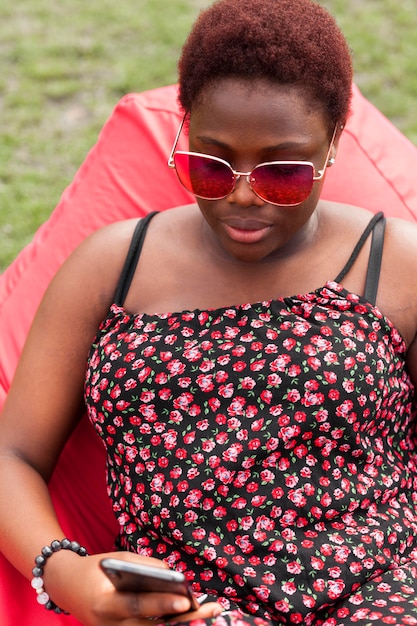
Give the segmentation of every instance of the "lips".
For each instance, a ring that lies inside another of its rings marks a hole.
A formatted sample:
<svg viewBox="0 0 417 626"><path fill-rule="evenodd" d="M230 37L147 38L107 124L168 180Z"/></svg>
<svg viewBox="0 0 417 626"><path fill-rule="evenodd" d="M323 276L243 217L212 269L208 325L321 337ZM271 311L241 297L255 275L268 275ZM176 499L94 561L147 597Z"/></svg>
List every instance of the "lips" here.
<svg viewBox="0 0 417 626"><path fill-rule="evenodd" d="M246 219L244 220L236 218L237 219L229 219L224 223L224 227L229 237L236 242L241 243L257 243L267 236L271 228L270 225L255 219Z"/></svg>

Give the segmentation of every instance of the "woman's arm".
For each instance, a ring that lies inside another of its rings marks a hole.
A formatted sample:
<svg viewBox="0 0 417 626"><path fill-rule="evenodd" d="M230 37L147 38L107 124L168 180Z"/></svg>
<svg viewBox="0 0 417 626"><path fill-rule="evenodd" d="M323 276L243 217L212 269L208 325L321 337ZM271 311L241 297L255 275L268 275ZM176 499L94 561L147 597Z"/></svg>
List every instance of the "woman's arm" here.
<svg viewBox="0 0 417 626"><path fill-rule="evenodd" d="M84 411L83 390L87 356L92 341L111 304L136 220L109 226L93 235L74 252L61 268L48 289L36 315L21 356L0 420L0 550L26 577L31 578L35 559L42 547L64 536L51 502L47 485L63 447ZM62 550L48 559L44 569L44 587L56 605L73 613L84 625L117 624L134 615L138 624L149 622L143 615L154 617L164 614L174 614L189 610L189 600L169 594L119 594L98 567L101 554L83 558L67 550ZM199 610L199 617L210 616L219 609L218 605L206 605ZM149 562L135 555L124 553L118 557ZM160 561L150 559L161 567L166 565Z"/></svg>

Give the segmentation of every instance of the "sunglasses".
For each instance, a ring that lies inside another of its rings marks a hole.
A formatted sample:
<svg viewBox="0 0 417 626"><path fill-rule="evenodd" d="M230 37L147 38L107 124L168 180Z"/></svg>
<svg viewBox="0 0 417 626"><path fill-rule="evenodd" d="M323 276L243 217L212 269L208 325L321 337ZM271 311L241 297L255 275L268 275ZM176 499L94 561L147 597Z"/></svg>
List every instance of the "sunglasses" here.
<svg viewBox="0 0 417 626"><path fill-rule="evenodd" d="M168 161L168 166L175 169L178 178L182 185L197 197L207 200L221 200L233 192L240 178L245 177L252 191L265 202L281 206L297 206L307 199L312 190L314 182L322 179L329 161L338 126L335 127L323 168L316 175L314 164L306 161L274 161L262 163L249 172L243 172L235 171L228 162L220 158L200 153L184 151L175 151L185 121L184 117L178 130Z"/></svg>

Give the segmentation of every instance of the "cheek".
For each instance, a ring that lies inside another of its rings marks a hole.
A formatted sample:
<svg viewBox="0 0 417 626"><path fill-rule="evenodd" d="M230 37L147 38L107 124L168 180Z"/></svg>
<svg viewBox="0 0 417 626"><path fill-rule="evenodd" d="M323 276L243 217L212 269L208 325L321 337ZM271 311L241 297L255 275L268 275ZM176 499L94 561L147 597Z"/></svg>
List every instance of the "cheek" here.
<svg viewBox="0 0 417 626"><path fill-rule="evenodd" d="M221 201L210 201L197 198L197 204L199 208L200 212L205 220L211 225L215 223L220 212L220 207L219 205Z"/></svg>

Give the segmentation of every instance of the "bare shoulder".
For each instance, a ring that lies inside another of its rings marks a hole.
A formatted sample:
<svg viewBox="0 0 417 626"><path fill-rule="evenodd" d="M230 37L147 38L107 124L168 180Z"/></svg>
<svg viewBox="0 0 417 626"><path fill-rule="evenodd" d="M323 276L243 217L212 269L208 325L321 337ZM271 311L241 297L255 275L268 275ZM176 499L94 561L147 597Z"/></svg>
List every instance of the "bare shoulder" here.
<svg viewBox="0 0 417 626"><path fill-rule="evenodd" d="M73 282L77 283L77 289L88 292L91 297L95 295L106 300L106 294L113 294L117 285L128 251L134 231L139 219L134 218L109 224L97 230L90 235L76 247L57 273L53 283L71 286Z"/></svg>
<svg viewBox="0 0 417 626"><path fill-rule="evenodd" d="M135 228L140 219L134 218L109 224L99 229L87 237L71 254L57 273L48 291L58 291L61 297L65 293L79 303L88 304L89 310L96 308L98 318L104 314L111 303L120 278ZM169 253L170 245L180 245L182 236L187 241L185 230L189 229L190 216L194 211L189 207L178 207L159 213L150 221L144 247L148 256L152 257ZM163 240L164 246L160 245Z"/></svg>
<svg viewBox="0 0 417 626"><path fill-rule="evenodd" d="M383 271L390 281L397 281L397 288L400 292L406 290L408 299L410 288L414 293L415 289L417 270L417 224L413 222L397 218L387 218L384 244Z"/></svg>
<svg viewBox="0 0 417 626"><path fill-rule="evenodd" d="M381 310L393 323L401 333L409 347L412 344L417 332L417 291L416 287L417 265L417 223L397 218L387 218L380 281L377 304Z"/></svg>
<svg viewBox="0 0 417 626"><path fill-rule="evenodd" d="M410 257L410 256L417 251L417 222L409 221L404 219L387 217L386 238L387 245L392 246L394 250L399 248L403 255ZM407 248L403 248L406 244Z"/></svg>

